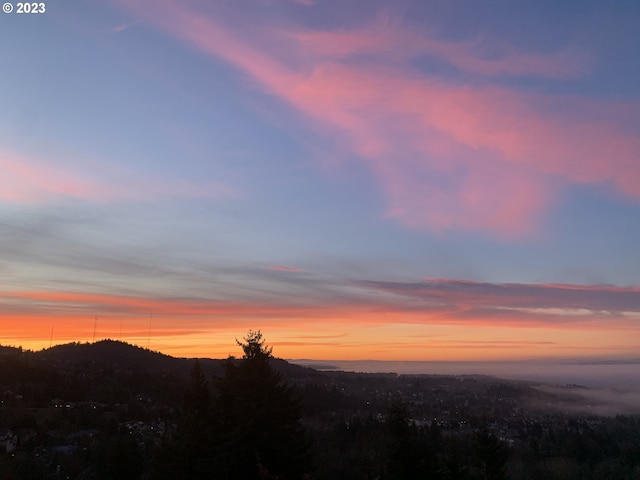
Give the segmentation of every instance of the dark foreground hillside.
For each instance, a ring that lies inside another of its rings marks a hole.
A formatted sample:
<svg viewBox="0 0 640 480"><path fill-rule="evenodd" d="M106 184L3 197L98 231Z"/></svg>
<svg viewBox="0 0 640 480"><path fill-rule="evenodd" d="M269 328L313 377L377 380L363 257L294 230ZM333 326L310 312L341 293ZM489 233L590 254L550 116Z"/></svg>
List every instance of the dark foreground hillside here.
<svg viewBox="0 0 640 480"><path fill-rule="evenodd" d="M254 479L533 479L640 479L640 417L636 415L594 416L575 388L550 387L480 376L397 375L321 372L274 359L259 332L250 332L240 346L238 360L178 359L116 341L63 345L36 353L0 346L0 479Z"/></svg>

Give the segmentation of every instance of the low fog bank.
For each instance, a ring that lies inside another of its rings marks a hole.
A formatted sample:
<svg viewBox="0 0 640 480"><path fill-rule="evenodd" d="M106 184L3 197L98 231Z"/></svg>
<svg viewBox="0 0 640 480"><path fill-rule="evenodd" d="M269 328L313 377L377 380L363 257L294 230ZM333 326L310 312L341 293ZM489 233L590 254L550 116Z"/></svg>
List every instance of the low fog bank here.
<svg viewBox="0 0 640 480"><path fill-rule="evenodd" d="M566 387L552 386L539 386L535 388L545 393L552 395L554 400L545 404L539 403L535 407L549 408L563 412L578 413L585 413L602 416L629 415L640 414L640 390L600 389L595 389L571 386Z"/></svg>
<svg viewBox="0 0 640 480"><path fill-rule="evenodd" d="M627 360L587 361L583 360L496 362L436 362L414 361L409 362L391 361L345 361L293 360L292 362L322 370L336 370L367 373L423 374L434 375L488 375L511 380L521 380L544 384L537 387L540 391L550 396L544 401L536 400L533 406L541 408L551 408L560 411L609 416L620 414L640 414L640 360Z"/></svg>
<svg viewBox="0 0 640 480"><path fill-rule="evenodd" d="M446 375L489 375L509 379L566 385L577 384L595 388L615 388L625 390L636 390L640 385L640 360L608 361L573 361L569 360L555 361L469 362L387 361L366 360L356 361L332 360L290 360L294 363L322 370L337 370L368 373L384 373Z"/></svg>
<svg viewBox="0 0 640 480"><path fill-rule="evenodd" d="M518 363L491 370L489 374L505 378L563 385L579 385L597 389L637 390L640 385L640 363L634 363L552 363L538 364Z"/></svg>

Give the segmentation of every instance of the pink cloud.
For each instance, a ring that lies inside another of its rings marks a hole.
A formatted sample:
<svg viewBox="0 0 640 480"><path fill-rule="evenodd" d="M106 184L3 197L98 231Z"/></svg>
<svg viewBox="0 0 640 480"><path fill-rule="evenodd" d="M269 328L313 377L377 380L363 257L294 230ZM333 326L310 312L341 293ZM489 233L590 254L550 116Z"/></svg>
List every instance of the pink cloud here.
<svg viewBox="0 0 640 480"><path fill-rule="evenodd" d="M95 293L87 293L56 291L16 291L0 293L0 300L5 303L4 315L31 314L42 311L55 316L69 313L90 312L104 314L125 314L175 316L227 316L232 317L289 316L302 314L300 307L284 306L267 303L252 303L228 301L220 301L196 298L162 298L139 296L130 296ZM9 308L17 300L16 308Z"/></svg>
<svg viewBox="0 0 640 480"><path fill-rule="evenodd" d="M325 59L340 60L364 54L377 56L384 55L394 59L403 58L433 57L444 61L463 71L485 76L533 76L549 78L566 79L580 77L591 71L594 66L594 59L589 53L573 47L569 47L550 53L540 54L522 52L503 42L490 41L486 35L469 40L449 41L440 39L426 26L419 31L403 22L402 17L395 18L383 12L370 24L349 30L295 30L282 32L307 51Z"/></svg>
<svg viewBox="0 0 640 480"><path fill-rule="evenodd" d="M570 320L572 318L588 319L592 317L601 321L604 316L615 320L628 315L640 318L640 287L635 286L625 287L602 285L532 284L476 282L465 280L434 278L426 278L421 282L363 282L361 285L403 297L419 299L436 309L458 318L519 317L541 320L545 317Z"/></svg>
<svg viewBox="0 0 640 480"><path fill-rule="evenodd" d="M640 317L640 287L587 285L492 283L430 278L419 282L362 281L349 284L340 295L300 301L283 298L269 300L245 299L174 298L149 295L132 296L61 291L17 291L0 293L1 319L33 318L34 324L46 324L53 318L85 318L95 315L106 318L153 315L158 318L180 320L180 329L191 331L206 327L215 318L226 320L229 327L251 325L259 320L263 328L304 323L310 325L375 325L396 324L545 328L579 328L585 330L606 330L638 332L637 322Z"/></svg>
<svg viewBox="0 0 640 480"><path fill-rule="evenodd" d="M113 190L87 179L26 159L20 155L0 151L0 169L3 173L0 177L0 198L11 201L24 202L39 202L52 195L56 195L75 198L91 198L96 199L108 197L116 193Z"/></svg>
<svg viewBox="0 0 640 480"><path fill-rule="evenodd" d="M485 55L489 41L451 42L409 29L400 21L383 16L366 28L336 31L313 31L263 24L261 19L244 17L241 29L237 14L229 14L223 23L219 16L209 16L178 3L166 0L152 4L145 1L123 4L162 29L202 51L235 66L251 80L252 84L286 103L317 132L332 140L339 149L356 155L373 173L389 205L385 214L411 228L441 232L454 229L482 231L506 238L534 235L555 191L565 183L606 184L635 199L640 199L640 164L637 160L640 139L621 126L630 106L591 102L579 98L523 93L500 86L475 86L445 83L438 75L418 70L407 60L421 55L434 56L460 69L479 76L520 75L568 79L588 73L593 63L589 56L569 48L549 54L522 53L507 45L490 45L493 56Z"/></svg>
<svg viewBox="0 0 640 480"><path fill-rule="evenodd" d="M60 164L55 166L50 162L13 152L0 150L0 200L21 203L40 203L56 199L78 199L101 202L128 199L146 200L161 197L232 196L236 194L234 190L223 185L211 184L195 184L187 181L175 180L168 181L161 178L147 178L143 180L129 172L110 167L91 165L91 173L79 166L82 162Z"/></svg>

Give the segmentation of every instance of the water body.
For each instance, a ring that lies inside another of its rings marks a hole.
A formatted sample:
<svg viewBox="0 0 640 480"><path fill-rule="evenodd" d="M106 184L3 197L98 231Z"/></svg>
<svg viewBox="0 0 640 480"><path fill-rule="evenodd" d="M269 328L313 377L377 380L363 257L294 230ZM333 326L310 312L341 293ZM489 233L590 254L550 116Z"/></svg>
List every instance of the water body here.
<svg viewBox="0 0 640 480"><path fill-rule="evenodd" d="M561 385L574 384L595 388L631 390L640 390L640 359L597 361L572 360L552 361L474 362L396 361L386 361L364 360L357 361L339 360L291 360L291 362L321 370L334 370L369 373L426 374L433 375L488 375L507 379L522 380Z"/></svg>

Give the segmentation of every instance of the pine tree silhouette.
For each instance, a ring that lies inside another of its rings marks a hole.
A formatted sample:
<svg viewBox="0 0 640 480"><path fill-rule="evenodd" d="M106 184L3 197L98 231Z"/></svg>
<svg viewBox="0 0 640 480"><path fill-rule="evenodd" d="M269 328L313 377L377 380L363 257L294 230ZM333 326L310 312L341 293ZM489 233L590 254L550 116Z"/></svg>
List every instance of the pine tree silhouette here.
<svg viewBox="0 0 640 480"><path fill-rule="evenodd" d="M289 480L301 478L309 469L310 463L304 430L300 422L302 412L300 400L294 388L284 383L281 375L271 367L272 349L266 346L260 331L249 331L243 342L236 341L245 354L241 360L228 359L224 365L224 376L216 382L219 395L216 412L223 441L220 460L221 478L238 479L264 478L266 474Z"/></svg>

